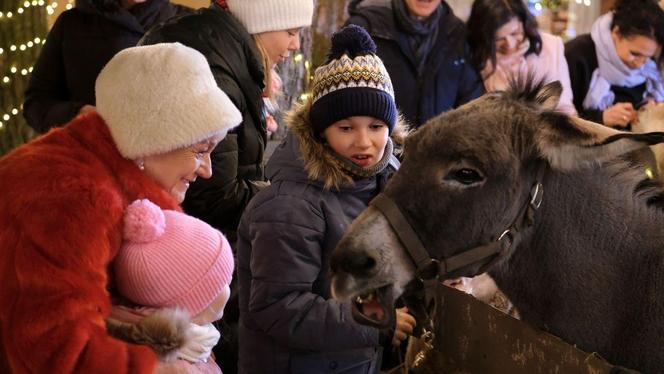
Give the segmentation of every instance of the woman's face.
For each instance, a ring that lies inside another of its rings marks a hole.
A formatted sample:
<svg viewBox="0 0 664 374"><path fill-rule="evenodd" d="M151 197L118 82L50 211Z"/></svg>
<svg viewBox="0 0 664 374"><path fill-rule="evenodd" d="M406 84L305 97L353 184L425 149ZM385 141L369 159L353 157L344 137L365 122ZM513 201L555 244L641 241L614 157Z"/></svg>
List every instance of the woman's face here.
<svg viewBox="0 0 664 374"><path fill-rule="evenodd" d="M297 51L300 47L300 28L296 28L294 29L273 31L256 34L256 36L260 41L263 47L267 53L271 63L274 65L287 59L292 51Z"/></svg>
<svg viewBox="0 0 664 374"><path fill-rule="evenodd" d="M221 136L214 136L188 147L178 149L165 153L149 156L143 158L144 172L170 193L173 198L179 203L182 203L189 185L199 177L208 179L212 175L210 153L216 146L221 139Z"/></svg>
<svg viewBox="0 0 664 374"><path fill-rule="evenodd" d="M423 17L425 18L431 15L437 8L441 4L441 0L405 0L406 5L409 10L414 16L419 17Z"/></svg>
<svg viewBox="0 0 664 374"><path fill-rule="evenodd" d="M525 38L523 23L516 17L514 17L498 29L495 35L495 44L497 53L505 55L509 55L517 51Z"/></svg>
<svg viewBox="0 0 664 374"><path fill-rule="evenodd" d="M624 37L619 34L619 29L616 25L612 31L612 37L618 56L625 65L632 69L637 69L643 65L648 59L654 56L658 48L657 42L652 38L641 35L633 35Z"/></svg>
<svg viewBox="0 0 664 374"><path fill-rule="evenodd" d="M375 118L363 116L354 116L336 122L326 128L323 134L329 146L338 154L350 161L361 167L371 167L375 165L382 159L389 135L389 130L387 125L383 122Z"/></svg>

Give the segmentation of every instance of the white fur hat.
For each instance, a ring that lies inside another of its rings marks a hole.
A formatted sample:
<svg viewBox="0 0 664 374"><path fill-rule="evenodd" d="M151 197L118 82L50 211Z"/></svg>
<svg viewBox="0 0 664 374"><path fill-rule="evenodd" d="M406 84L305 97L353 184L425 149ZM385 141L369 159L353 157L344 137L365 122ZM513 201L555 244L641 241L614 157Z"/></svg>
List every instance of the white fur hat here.
<svg viewBox="0 0 664 374"><path fill-rule="evenodd" d="M238 125L242 120L241 114L225 93L218 88L207 61L201 53L179 43L164 43L128 48L115 55L103 69L97 78L95 87L97 111L106 122L118 149L125 158L132 159L163 153L189 146L214 135L225 135L228 130Z"/></svg>
<svg viewBox="0 0 664 374"><path fill-rule="evenodd" d="M255 34L263 32L294 29L311 25L314 8L313 0L225 0L230 12L243 24L250 34Z"/></svg>

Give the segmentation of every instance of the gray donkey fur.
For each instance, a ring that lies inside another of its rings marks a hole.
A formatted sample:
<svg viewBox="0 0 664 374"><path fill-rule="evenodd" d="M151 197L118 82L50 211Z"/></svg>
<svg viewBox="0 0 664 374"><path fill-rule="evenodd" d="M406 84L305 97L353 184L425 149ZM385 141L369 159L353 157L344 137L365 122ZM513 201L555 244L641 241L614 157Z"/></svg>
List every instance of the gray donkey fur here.
<svg viewBox="0 0 664 374"><path fill-rule="evenodd" d="M647 179L643 170L618 156L662 140L662 133L640 134L626 133L553 112L561 91L558 82L547 85L525 82L520 89L487 95L458 109L437 117L410 136L405 143L405 161L384 192L399 205L432 258L448 257L495 240L509 226L529 197L538 165L546 166L543 204L536 213L534 225L525 232L521 241L489 271L498 285L517 307L526 322L554 334L586 351L597 352L613 363L647 372L664 371L664 199L659 185ZM388 285L387 303L400 295L413 276L415 267L381 213L370 206L351 226L339 245L332 260L333 294L340 300L355 300L356 296ZM473 276L480 270L479 265L466 268L462 275Z"/></svg>

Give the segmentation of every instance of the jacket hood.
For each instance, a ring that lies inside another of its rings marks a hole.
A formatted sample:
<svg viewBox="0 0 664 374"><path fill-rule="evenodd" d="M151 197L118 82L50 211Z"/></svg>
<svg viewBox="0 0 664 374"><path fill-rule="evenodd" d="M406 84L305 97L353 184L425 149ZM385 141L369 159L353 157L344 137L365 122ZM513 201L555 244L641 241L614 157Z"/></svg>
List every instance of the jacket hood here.
<svg viewBox="0 0 664 374"><path fill-rule="evenodd" d="M285 122L290 131L287 137L274 153L267 166L267 175L270 180L277 180L285 178L318 183L325 189L336 188L334 189L352 188L356 183L350 174L346 173L337 158L325 144L317 140L309 119L309 113L311 106L311 98L301 104L297 104L285 115ZM390 137L398 153L409 131L407 125L400 115ZM400 162L392 155L387 168L397 169Z"/></svg>

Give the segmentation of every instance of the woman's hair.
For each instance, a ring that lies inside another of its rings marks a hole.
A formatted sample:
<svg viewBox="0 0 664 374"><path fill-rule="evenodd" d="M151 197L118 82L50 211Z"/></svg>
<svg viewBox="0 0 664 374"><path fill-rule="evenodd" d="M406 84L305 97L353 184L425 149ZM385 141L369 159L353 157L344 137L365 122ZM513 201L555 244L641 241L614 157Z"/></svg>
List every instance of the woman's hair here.
<svg viewBox="0 0 664 374"><path fill-rule="evenodd" d="M268 54L265 48L259 38L255 35L252 36L260 53L263 65L264 71L264 85L265 83L264 93L266 93L268 98L272 98L272 78L273 68L272 70L273 63L270 59Z"/></svg>
<svg viewBox="0 0 664 374"><path fill-rule="evenodd" d="M489 59L495 67L496 61L496 53L495 36L498 29L516 17L523 25L525 37L529 39L530 47L525 54L540 54L542 41L537 29L538 25L536 19L529 11L523 0L475 0L472 7L470 16L467 23L468 35L468 42L472 52L472 64L480 72Z"/></svg>
<svg viewBox="0 0 664 374"><path fill-rule="evenodd" d="M644 36L655 40L660 46L664 45L664 12L655 0L618 0L613 9L614 14L611 29L617 26L621 37Z"/></svg>

